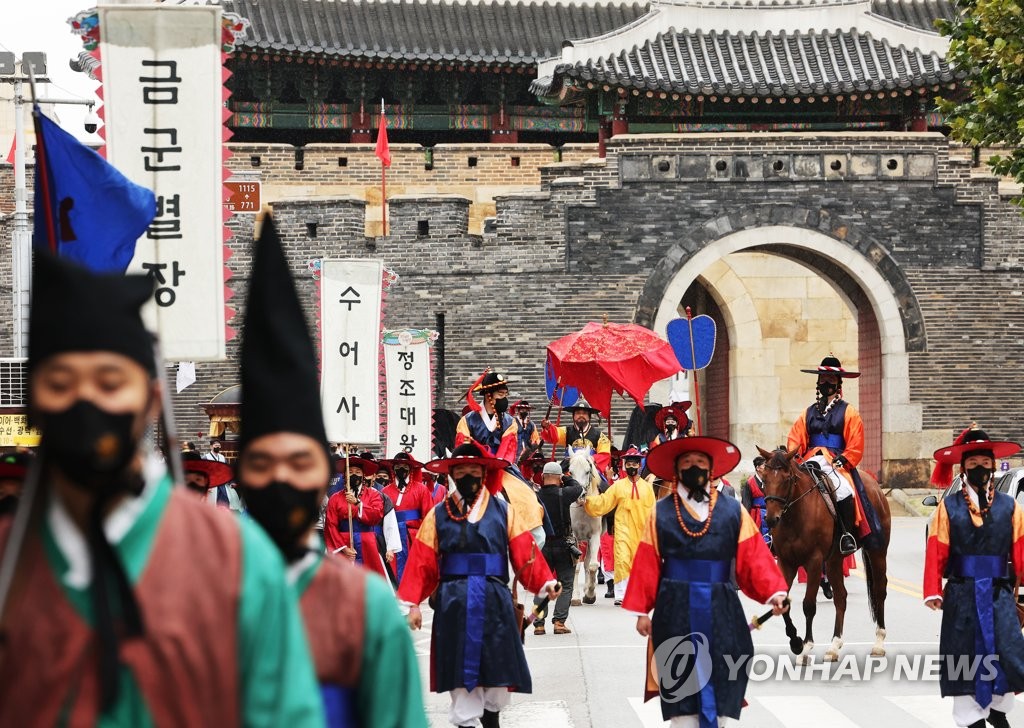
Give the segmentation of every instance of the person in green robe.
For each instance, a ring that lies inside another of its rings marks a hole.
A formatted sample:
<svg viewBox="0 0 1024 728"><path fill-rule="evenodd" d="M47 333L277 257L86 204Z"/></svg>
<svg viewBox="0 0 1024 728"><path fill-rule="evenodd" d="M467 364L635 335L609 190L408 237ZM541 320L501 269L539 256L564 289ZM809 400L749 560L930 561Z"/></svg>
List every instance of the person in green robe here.
<svg viewBox="0 0 1024 728"><path fill-rule="evenodd" d="M174 484L148 435L162 403L152 337L141 322L140 309L153 293L151 277L96 274L37 250L33 281L28 365L30 422L41 431L40 457L26 481L25 493L13 519L0 520L0 726L257 726L299 728L323 726L323 711L295 594L288 586L280 553L257 525L203 505Z"/></svg>
<svg viewBox="0 0 1024 728"><path fill-rule="evenodd" d="M318 367L308 329L272 217L267 216L255 247L241 357L242 406L237 479L252 518L266 530L288 563L288 576L297 589L329 728L364 726L368 728L427 728L417 662L409 631L388 583L345 558L327 555L314 530L319 507L333 474L333 461L326 438L320 401Z"/></svg>

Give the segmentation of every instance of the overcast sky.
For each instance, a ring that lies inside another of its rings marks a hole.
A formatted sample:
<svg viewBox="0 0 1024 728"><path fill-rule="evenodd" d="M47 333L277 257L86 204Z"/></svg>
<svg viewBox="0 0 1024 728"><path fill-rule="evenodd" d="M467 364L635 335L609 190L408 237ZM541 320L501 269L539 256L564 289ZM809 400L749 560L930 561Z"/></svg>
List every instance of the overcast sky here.
<svg viewBox="0 0 1024 728"><path fill-rule="evenodd" d="M42 87L40 93L49 98L85 98L98 100L94 93L98 84L83 74L71 70L68 63L70 59L75 58L82 49L81 38L72 34L67 19L82 10L96 6L89 0L13 0L5 3L4 21L0 27L0 49L14 52L19 56L26 51L44 51L47 55L47 73L53 84ZM85 134L82 122L87 111L85 106L63 105L54 108L62 127L82 139L99 141L98 137Z"/></svg>

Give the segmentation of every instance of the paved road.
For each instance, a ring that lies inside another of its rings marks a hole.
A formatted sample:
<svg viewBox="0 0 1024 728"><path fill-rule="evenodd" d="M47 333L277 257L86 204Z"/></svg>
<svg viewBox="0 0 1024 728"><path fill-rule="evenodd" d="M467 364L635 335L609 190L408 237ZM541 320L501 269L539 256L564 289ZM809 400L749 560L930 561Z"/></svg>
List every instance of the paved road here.
<svg viewBox="0 0 1024 728"><path fill-rule="evenodd" d="M886 613L890 667L865 682L848 678L852 671L860 672L873 643L874 629L869 616L864 576L858 570L846 581L850 592L843 654L856 659L856 667L848 661L842 679L822 680L820 671L805 680L787 678L751 681L741 725L763 728L934 728L952 726L951 701L940 699L938 681L897 679L894 675L897 658L907 664L937 650L940 615L924 608L921 601L925 518L894 518L888 574L890 579ZM634 631L635 619L600 597L597 606L572 607L568 624L575 632L569 636L553 636L527 636L526 650L534 681L534 693L514 696L512 706L501 715L504 728L534 727L597 728L651 728L664 725L656 700L646 704L641 701L646 643ZM767 657L757 664L755 675L764 673L769 657L790 660L781 619L774 619L753 635L757 652ZM833 607L819 595L815 631L818 663L832 634ZM447 724L448 696L426 695L431 725L439 728ZM425 683L428 673L429 630L413 634ZM1023 703L1010 717L1011 725L1024 728ZM765 608L743 598L746 613L762 613ZM803 599L803 587L794 585L794 598ZM802 634L803 619L800 613L795 622ZM832 665L831 676L845 664Z"/></svg>

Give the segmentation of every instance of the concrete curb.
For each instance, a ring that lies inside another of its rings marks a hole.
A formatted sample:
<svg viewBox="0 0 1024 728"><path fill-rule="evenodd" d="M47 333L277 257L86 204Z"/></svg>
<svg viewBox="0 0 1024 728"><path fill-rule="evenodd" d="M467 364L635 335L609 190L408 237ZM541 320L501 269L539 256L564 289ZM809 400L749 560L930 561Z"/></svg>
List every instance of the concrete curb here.
<svg viewBox="0 0 1024 728"><path fill-rule="evenodd" d="M909 515L917 517L930 517L934 511L934 507L930 506L923 506L922 499L929 495L934 495L937 497L941 495L941 491L933 488L923 489L906 489L894 488L889 494L891 498L903 508Z"/></svg>

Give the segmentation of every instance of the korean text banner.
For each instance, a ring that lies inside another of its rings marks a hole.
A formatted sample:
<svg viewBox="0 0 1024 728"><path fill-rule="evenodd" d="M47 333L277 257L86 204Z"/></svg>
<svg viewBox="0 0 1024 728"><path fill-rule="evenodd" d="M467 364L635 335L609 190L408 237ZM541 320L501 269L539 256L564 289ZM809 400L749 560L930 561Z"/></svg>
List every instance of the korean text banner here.
<svg viewBox="0 0 1024 728"><path fill-rule="evenodd" d="M387 432L386 457L392 457L400 451L409 452L419 462L428 462L432 457L432 392L429 331L407 329L396 331L385 331L383 336L387 397Z"/></svg>
<svg viewBox="0 0 1024 728"><path fill-rule="evenodd" d="M164 356L172 360L216 360L225 356L222 183L222 102L221 11L219 6L112 6L99 8L108 160L133 181L156 192L158 214L139 241L128 271L152 274L156 282L155 305L149 307L147 323L160 334Z"/></svg>
<svg viewBox="0 0 1024 728"><path fill-rule="evenodd" d="M354 445L380 445L379 386L383 263L378 260L323 260L321 266L321 396L328 441Z"/></svg>

